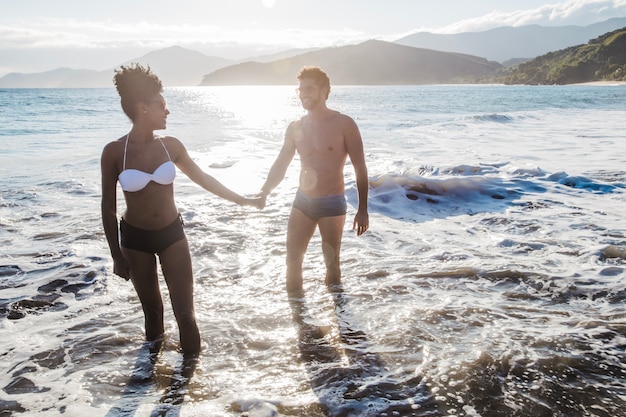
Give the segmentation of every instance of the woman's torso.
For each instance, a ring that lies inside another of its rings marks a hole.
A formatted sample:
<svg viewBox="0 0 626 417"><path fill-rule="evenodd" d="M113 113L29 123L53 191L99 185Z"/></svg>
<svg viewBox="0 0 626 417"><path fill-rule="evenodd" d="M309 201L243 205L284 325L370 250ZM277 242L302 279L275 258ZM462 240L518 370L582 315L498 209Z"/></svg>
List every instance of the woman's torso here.
<svg viewBox="0 0 626 417"><path fill-rule="evenodd" d="M179 215L173 196L173 183L176 173L176 169L169 152L163 139L157 136L152 143L138 143L128 142L128 135L123 142L123 155L121 155L121 169L118 179L124 192L126 203L126 209L123 216L126 222L136 227L152 230L159 229L168 225Z"/></svg>

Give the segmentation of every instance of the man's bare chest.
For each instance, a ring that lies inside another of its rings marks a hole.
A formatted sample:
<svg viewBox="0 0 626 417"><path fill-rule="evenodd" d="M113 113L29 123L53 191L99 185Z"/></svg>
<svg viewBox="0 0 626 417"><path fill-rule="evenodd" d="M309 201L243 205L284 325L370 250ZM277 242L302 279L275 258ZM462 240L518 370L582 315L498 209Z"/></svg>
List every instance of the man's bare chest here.
<svg viewBox="0 0 626 417"><path fill-rule="evenodd" d="M296 145L298 152L301 156L330 156L336 154L341 155L345 153L345 145L342 132L336 129L321 128L315 129L309 129L303 128L301 139Z"/></svg>

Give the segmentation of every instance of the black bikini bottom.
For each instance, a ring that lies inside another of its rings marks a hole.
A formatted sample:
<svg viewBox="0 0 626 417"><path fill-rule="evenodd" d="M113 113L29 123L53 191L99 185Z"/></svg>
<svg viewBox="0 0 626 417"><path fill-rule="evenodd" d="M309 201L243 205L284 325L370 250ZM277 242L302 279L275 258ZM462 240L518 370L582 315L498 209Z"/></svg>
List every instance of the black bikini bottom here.
<svg viewBox="0 0 626 417"><path fill-rule="evenodd" d="M182 219L180 214L170 225L158 230L148 230L135 227L129 224L122 218L120 222L120 228L121 246L125 248L154 254L158 254L173 244L185 238Z"/></svg>

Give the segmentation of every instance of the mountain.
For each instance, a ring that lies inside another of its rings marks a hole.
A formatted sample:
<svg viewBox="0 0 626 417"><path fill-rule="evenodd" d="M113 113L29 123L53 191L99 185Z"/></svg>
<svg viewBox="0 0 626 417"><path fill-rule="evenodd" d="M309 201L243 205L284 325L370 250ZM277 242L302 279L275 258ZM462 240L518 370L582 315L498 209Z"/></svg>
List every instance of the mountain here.
<svg viewBox="0 0 626 417"><path fill-rule="evenodd" d="M124 64L135 62L145 65L149 65L163 82L165 86L196 86L202 81L203 75L213 71L219 68L234 64L236 61L226 59L217 57L211 57L196 51L191 50L178 46L173 46L164 49L149 53L139 58L128 61Z"/></svg>
<svg viewBox="0 0 626 417"><path fill-rule="evenodd" d="M166 87L198 85L202 79L203 75L222 67L235 63L236 61L215 57L210 57L199 52L176 46L152 52L124 63L138 62L143 65L149 65L160 78ZM55 70L32 74L10 73L0 79L0 88L90 88L113 87L114 68L102 71L78 69L60 68Z"/></svg>
<svg viewBox="0 0 626 417"><path fill-rule="evenodd" d="M551 52L519 65L507 71L503 79L505 84L567 84L597 81L626 81L626 26L625 28L608 33L590 41L586 44L568 48L555 52Z"/></svg>
<svg viewBox="0 0 626 417"><path fill-rule="evenodd" d="M287 58L305 53L316 50L321 48L308 48L304 49L300 48L301 49L291 49L284 51L272 54L263 55L251 57L248 59L241 60L244 61L265 62L269 62Z"/></svg>
<svg viewBox="0 0 626 417"><path fill-rule="evenodd" d="M33 74L9 73L0 79L0 88L71 88L88 86L91 87L112 87L113 71L101 72L93 70L78 70L67 68L59 68L54 70Z"/></svg>
<svg viewBox="0 0 626 417"><path fill-rule="evenodd" d="M545 27L537 25L531 25L519 27L502 27L482 32L470 32L455 34L434 34L426 32L416 33L399 39L394 42L403 45L449 52L463 53L482 57L502 63L510 60L522 58L530 59L552 51L560 50L572 46L582 44L605 33L619 29L626 26L626 18L615 18L588 26L573 26Z"/></svg>
<svg viewBox="0 0 626 417"><path fill-rule="evenodd" d="M572 26L556 27L527 26L516 28L500 28L484 32L451 35L415 34L392 43L377 41L369 41L358 45L312 50L291 50L279 54L255 57L254 61L236 65L238 61L214 57L177 46L152 52L127 62L138 62L151 67L163 81L166 87L229 84L292 84L299 69L304 65L319 65L327 70L336 84L418 84L476 82L486 82L498 70L500 77L504 72L497 60L511 66L547 53L582 44L603 34L626 26L626 18L617 18L585 27ZM58 68L54 70L38 73L11 73L0 78L0 88L49 88L112 87L113 68L103 71ZM417 44L406 46L403 42Z"/></svg>
<svg viewBox="0 0 626 417"><path fill-rule="evenodd" d="M357 45L321 49L292 57L267 63L247 62L219 69L205 76L201 85L278 85L293 84L298 71L304 66L320 66L328 73L333 85L391 85L414 84L435 84L461 82L466 79L495 73L502 65L469 55L421 49L375 40L370 40Z"/></svg>

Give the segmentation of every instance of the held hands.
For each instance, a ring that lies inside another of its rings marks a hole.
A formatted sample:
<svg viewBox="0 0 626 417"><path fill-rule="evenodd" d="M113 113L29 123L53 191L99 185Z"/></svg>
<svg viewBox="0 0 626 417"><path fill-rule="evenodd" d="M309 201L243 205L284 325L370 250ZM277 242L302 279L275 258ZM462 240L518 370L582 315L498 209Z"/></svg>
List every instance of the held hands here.
<svg viewBox="0 0 626 417"><path fill-rule="evenodd" d="M254 203L250 203L259 209L263 209L265 207L267 198L267 194L265 192L261 191L261 192L257 194L253 197L249 199L247 199Z"/></svg>
<svg viewBox="0 0 626 417"><path fill-rule="evenodd" d="M249 198L244 198L244 204L242 205L249 205L257 208L258 209L262 209L265 207L266 201L266 196L264 195L259 194Z"/></svg>

